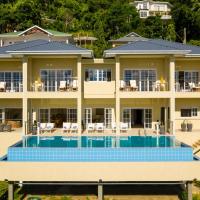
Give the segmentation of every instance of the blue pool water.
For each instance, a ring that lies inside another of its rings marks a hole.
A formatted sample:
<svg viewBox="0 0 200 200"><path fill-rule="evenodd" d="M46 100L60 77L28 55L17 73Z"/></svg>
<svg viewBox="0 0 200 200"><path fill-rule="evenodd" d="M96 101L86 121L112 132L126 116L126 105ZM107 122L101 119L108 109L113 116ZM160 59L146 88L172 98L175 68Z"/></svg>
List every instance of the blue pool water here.
<svg viewBox="0 0 200 200"><path fill-rule="evenodd" d="M149 162L172 161L192 161L193 157L192 148L177 142L174 137L164 136L154 137L156 136L129 136L125 137L103 136L95 136L87 137L89 136L75 137L63 137L59 136L51 137L47 137L29 136L31 137L26 137L21 141L14 145L8 148L7 160L13 162L13 161L24 162L28 161L39 162Z"/></svg>
<svg viewBox="0 0 200 200"><path fill-rule="evenodd" d="M49 137L45 137L29 136L31 137L24 138L23 142L18 143L15 147L24 147L22 146L29 147L61 147L72 148L81 147L88 148L86 147L98 148L113 147L111 148L118 147L170 147L176 145L175 142L175 138L171 136L158 136L160 137L152 136L128 136L124 137L104 136L82 136L81 138L75 137L63 137L59 136Z"/></svg>

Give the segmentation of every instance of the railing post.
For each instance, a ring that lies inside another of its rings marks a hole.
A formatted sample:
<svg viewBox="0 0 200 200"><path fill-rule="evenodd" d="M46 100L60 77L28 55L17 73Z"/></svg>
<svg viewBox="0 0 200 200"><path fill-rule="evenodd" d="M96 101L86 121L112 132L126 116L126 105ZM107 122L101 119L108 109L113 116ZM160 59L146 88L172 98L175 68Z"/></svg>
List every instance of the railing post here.
<svg viewBox="0 0 200 200"><path fill-rule="evenodd" d="M102 180L99 180L98 187L98 200L103 200L104 199L103 194L103 187Z"/></svg>
<svg viewBox="0 0 200 200"><path fill-rule="evenodd" d="M14 200L14 183L12 182L8 182L8 200Z"/></svg>

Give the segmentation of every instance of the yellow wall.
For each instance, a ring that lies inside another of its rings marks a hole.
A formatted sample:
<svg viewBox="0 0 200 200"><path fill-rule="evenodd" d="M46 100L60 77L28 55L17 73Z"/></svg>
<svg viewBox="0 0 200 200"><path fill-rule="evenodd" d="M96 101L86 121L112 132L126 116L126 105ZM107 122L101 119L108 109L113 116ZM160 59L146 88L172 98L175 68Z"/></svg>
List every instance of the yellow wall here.
<svg viewBox="0 0 200 200"><path fill-rule="evenodd" d="M22 100L20 99L0 99L0 108L22 108Z"/></svg>
<svg viewBox="0 0 200 200"><path fill-rule="evenodd" d="M180 60L176 61L176 70L180 71L183 70L200 70L200 61L198 60L193 60L190 59L186 60Z"/></svg>
<svg viewBox="0 0 200 200"><path fill-rule="evenodd" d="M193 125L193 129L199 129L200 127L200 99L176 99L176 110L175 114L176 122L176 129L181 129L181 124L184 120L192 122ZM181 117L181 108L191 108L193 107L197 107L198 109L198 115L193 117Z"/></svg>
<svg viewBox="0 0 200 200"><path fill-rule="evenodd" d="M22 71L22 62L20 61L15 61L17 60L11 61L6 61L0 60L0 71Z"/></svg>

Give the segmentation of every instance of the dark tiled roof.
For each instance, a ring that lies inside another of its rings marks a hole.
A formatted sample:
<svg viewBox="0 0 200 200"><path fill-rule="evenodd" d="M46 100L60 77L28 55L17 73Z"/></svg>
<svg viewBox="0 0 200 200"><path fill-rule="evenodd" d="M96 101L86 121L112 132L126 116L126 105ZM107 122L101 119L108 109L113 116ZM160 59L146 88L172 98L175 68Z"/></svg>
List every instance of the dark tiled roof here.
<svg viewBox="0 0 200 200"><path fill-rule="evenodd" d="M113 48L106 51L105 50L105 54L110 53L116 53L116 54L121 52L122 53L140 53L144 52L145 53L158 52L158 54L163 54L167 52L170 53L170 52L174 52L188 54L200 54L200 47L198 46L190 45L174 42L158 39L145 39L147 40L140 41L136 41Z"/></svg>
<svg viewBox="0 0 200 200"><path fill-rule="evenodd" d="M51 52L64 52L68 53L73 52L73 53L84 52L90 52L92 51L84 48L78 47L77 47L73 45L64 43L63 42L51 41L51 42L44 40L32 40L34 41L22 42L16 43L8 46L2 47L0 49L0 54L5 54L20 53L27 53L36 52L40 53Z"/></svg>

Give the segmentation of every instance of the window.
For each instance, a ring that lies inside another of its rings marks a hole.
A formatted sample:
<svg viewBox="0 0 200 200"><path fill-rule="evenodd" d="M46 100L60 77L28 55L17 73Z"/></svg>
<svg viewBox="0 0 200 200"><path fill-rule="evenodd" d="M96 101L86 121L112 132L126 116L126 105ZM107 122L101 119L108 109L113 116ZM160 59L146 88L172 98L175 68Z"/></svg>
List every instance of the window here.
<svg viewBox="0 0 200 200"><path fill-rule="evenodd" d="M147 18L147 16L148 16L146 11L140 11L140 17L143 18Z"/></svg>
<svg viewBox="0 0 200 200"><path fill-rule="evenodd" d="M60 81L68 81L70 83L72 80L72 71L70 70L41 70L41 80L44 84L44 90L47 91L57 91L59 89Z"/></svg>
<svg viewBox="0 0 200 200"><path fill-rule="evenodd" d="M67 117L66 122L76 123L77 121L77 109L67 109Z"/></svg>
<svg viewBox="0 0 200 200"><path fill-rule="evenodd" d="M129 85L129 81L132 80L136 80L136 83L139 88L139 91L152 91L153 89L153 85L156 80L156 71L154 70L135 70L129 69L131 70L125 70L124 75L124 79L127 85L128 83Z"/></svg>
<svg viewBox="0 0 200 200"><path fill-rule="evenodd" d="M21 91L20 85L22 85L22 72L0 72L0 82L6 82L6 90L10 91L19 92Z"/></svg>
<svg viewBox="0 0 200 200"><path fill-rule="evenodd" d="M147 9L147 3L143 3L143 9Z"/></svg>
<svg viewBox="0 0 200 200"><path fill-rule="evenodd" d="M182 90L186 90L190 89L189 84L190 83L194 83L196 86L199 82L199 72L197 71L176 71L175 74L175 82L178 83L179 83L181 91Z"/></svg>
<svg viewBox="0 0 200 200"><path fill-rule="evenodd" d="M86 69L85 72L85 81L111 81L111 69Z"/></svg>
<svg viewBox="0 0 200 200"><path fill-rule="evenodd" d="M198 116L198 109L196 108L183 108L185 109L181 109L181 117L191 117Z"/></svg>
<svg viewBox="0 0 200 200"><path fill-rule="evenodd" d="M22 109L20 108L6 108L5 111L5 118L6 120L10 120L14 121L17 120L15 121L22 120Z"/></svg>
<svg viewBox="0 0 200 200"><path fill-rule="evenodd" d="M40 123L45 123L49 122L49 109L40 109Z"/></svg>

